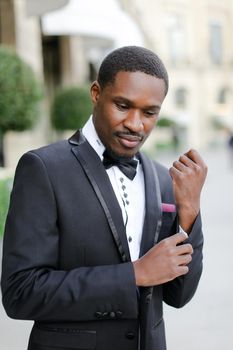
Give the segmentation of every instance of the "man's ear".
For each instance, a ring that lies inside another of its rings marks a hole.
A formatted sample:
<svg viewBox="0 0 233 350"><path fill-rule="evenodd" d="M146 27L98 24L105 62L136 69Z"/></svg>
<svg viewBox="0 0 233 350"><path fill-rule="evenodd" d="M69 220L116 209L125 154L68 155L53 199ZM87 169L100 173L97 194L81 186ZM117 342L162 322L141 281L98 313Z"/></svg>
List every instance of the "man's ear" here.
<svg viewBox="0 0 233 350"><path fill-rule="evenodd" d="M90 89L91 97L93 104L96 104L98 101L100 94L100 87L98 82L96 81L95 80L92 84Z"/></svg>

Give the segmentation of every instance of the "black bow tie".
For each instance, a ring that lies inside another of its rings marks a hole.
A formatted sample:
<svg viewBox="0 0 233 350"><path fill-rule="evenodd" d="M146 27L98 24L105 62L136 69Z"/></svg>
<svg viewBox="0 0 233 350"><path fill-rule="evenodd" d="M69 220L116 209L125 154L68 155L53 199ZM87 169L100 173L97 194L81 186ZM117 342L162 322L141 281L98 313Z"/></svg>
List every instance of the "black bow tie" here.
<svg viewBox="0 0 233 350"><path fill-rule="evenodd" d="M131 158L127 158L123 157L119 158L113 156L109 154L107 150L105 150L103 154L103 164L106 169L108 169L113 166L117 166L130 180L133 180L136 174L137 163L139 163L137 161Z"/></svg>

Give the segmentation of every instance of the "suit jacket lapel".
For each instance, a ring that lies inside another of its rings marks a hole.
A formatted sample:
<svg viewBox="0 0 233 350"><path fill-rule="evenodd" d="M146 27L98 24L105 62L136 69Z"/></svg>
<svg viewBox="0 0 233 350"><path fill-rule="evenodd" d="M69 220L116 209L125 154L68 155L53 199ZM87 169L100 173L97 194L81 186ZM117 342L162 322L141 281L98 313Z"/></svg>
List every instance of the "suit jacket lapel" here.
<svg viewBox="0 0 233 350"><path fill-rule="evenodd" d="M146 252L156 244L161 227L162 217L161 199L160 188L156 170L154 165L144 154L140 154L141 159L143 168L145 183L145 188L146 210L143 231L141 244L140 251L140 256L144 255ZM144 335L147 329L148 325L148 308L145 308L145 305L149 304L153 294L154 287L140 287L140 302L139 306L140 310L140 319L141 317L140 327L142 336Z"/></svg>
<svg viewBox="0 0 233 350"><path fill-rule="evenodd" d="M145 191L146 207L142 238L140 252L140 256L144 255L157 241L161 226L162 213L161 204L161 199L160 188L155 168L154 164L144 155L140 154L141 159L143 168L145 183Z"/></svg>
<svg viewBox="0 0 233 350"><path fill-rule="evenodd" d="M75 146L71 150L83 168L102 206L106 216L112 233L118 250L120 254L121 258L123 262L130 261L130 254L124 225L120 206L116 197L110 181L108 176L105 170L99 157L90 145L85 139L81 132L78 132L69 139L69 142Z"/></svg>

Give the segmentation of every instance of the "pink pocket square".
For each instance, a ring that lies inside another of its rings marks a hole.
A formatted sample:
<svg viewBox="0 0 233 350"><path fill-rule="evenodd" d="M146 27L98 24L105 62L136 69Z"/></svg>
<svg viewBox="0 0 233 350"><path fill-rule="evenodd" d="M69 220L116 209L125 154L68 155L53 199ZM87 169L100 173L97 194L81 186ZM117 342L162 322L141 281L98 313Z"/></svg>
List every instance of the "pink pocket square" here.
<svg viewBox="0 0 233 350"><path fill-rule="evenodd" d="M162 212L176 212L176 206L173 204L166 203L162 203Z"/></svg>

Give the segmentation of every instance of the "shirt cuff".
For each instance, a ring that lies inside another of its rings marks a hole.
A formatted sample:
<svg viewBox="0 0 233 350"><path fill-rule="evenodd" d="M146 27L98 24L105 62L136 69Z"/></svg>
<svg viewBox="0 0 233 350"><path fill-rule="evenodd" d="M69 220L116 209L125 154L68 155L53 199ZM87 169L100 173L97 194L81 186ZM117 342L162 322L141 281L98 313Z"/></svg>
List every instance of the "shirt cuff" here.
<svg viewBox="0 0 233 350"><path fill-rule="evenodd" d="M179 229L178 233L182 233L186 235L188 239L189 236L187 232L183 230L183 229L179 224Z"/></svg>

